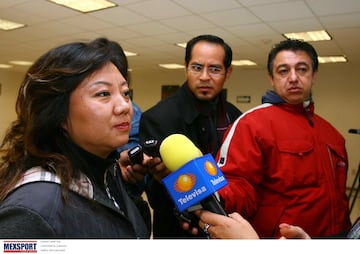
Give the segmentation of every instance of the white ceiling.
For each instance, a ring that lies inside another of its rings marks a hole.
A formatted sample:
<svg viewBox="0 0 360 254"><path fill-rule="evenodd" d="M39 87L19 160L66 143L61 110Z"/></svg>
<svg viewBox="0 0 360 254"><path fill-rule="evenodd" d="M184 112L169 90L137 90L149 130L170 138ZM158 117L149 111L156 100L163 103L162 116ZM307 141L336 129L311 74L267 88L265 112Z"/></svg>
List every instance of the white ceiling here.
<svg viewBox="0 0 360 254"><path fill-rule="evenodd" d="M101 36L118 41L125 50L139 53L137 57L129 57L130 68L137 72L159 70L158 63L174 63L183 64L184 54L184 49L173 45L178 42L186 42L196 35L208 33L220 36L233 48L234 59L247 59L257 62L262 69L266 66L267 54L272 44L283 39L281 33L326 29L332 37L333 41L319 42L313 43L320 55L346 55L350 65L360 65L360 0L111 0L119 6L110 9L84 14L52 3L45 0L0 0L0 18L27 24L25 28L9 31L0 31L0 64L6 64L11 60L21 60L34 61L47 50L57 45L76 40L86 40ZM24 70L24 67L16 67L15 70Z"/></svg>

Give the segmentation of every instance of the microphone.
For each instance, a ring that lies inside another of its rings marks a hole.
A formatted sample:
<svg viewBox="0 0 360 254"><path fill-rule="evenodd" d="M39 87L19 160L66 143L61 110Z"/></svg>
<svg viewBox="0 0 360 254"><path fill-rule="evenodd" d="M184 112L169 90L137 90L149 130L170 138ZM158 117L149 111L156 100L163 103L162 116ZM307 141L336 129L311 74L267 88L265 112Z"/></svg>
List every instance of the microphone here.
<svg viewBox="0 0 360 254"><path fill-rule="evenodd" d="M168 191L180 213L192 206L200 204L205 209L215 213L227 216L227 214L224 210L219 201L215 195L216 191L228 184L227 181L218 166L211 154L202 155L202 153L187 137L181 134L172 134L163 140L160 146L160 154L165 165L172 173L162 179L162 181Z"/></svg>
<svg viewBox="0 0 360 254"><path fill-rule="evenodd" d="M360 129L349 129L349 131L347 132L355 134L360 134Z"/></svg>

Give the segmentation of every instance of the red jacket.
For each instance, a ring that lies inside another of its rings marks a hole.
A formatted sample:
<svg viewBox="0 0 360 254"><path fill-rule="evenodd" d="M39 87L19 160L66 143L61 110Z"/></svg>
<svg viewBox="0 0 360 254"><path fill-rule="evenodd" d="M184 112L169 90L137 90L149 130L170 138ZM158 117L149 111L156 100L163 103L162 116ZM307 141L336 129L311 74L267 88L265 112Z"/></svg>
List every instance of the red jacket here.
<svg viewBox="0 0 360 254"><path fill-rule="evenodd" d="M345 235L351 225L348 209L348 200L346 194L346 185L348 161L345 146L345 141L341 134L325 120L313 112L313 103L308 108L308 118L302 105L290 105L285 103L275 104L265 103L245 113L237 120L229 131L217 156L218 163L230 184L219 191L225 203L225 208L227 212L237 211L249 220L261 237L279 237L278 225L283 222L300 226L312 237L324 237L338 235Z"/></svg>

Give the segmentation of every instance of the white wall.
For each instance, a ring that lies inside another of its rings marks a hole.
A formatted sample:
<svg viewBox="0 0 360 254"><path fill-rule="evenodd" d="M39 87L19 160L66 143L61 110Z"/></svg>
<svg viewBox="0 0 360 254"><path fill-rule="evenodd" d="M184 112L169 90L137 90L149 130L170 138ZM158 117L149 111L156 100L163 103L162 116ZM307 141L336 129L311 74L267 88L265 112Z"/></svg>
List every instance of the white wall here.
<svg viewBox="0 0 360 254"><path fill-rule="evenodd" d="M360 129L360 86L357 75L360 66L353 66L350 64L322 64L319 68L319 73L318 78L313 90L316 112L334 125L345 136L349 159L349 177L348 186L351 186L353 178L356 172L360 159L360 135L347 133L350 128ZM267 78L265 69L242 69L235 66L232 76L225 86L227 89L228 100L236 105L240 110L244 111L260 103L261 97L266 89L270 88ZM146 110L160 100L161 94L161 85L182 84L185 77L184 70L178 70L172 71L159 69L158 71L148 73L135 71L131 73L131 86L134 91L134 101L140 106L142 110ZM0 119L0 137L2 137L6 128L15 117L15 112L14 107L18 88L24 74L0 70L0 83L2 83L2 93L0 96L0 106L1 110ZM236 103L236 95L246 95L251 96L251 103Z"/></svg>
<svg viewBox="0 0 360 254"><path fill-rule="evenodd" d="M0 81L1 85L0 104L0 137L2 141L4 133L11 121L12 121L16 118L15 107L16 98L17 98L18 89L23 78L24 73L4 71L0 68Z"/></svg>

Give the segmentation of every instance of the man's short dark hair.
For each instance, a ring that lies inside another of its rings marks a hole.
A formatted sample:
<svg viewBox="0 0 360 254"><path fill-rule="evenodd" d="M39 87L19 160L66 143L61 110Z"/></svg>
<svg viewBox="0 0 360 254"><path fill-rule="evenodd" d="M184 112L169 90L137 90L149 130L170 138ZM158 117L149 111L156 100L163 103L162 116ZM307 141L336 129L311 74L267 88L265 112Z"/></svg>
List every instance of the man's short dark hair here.
<svg viewBox="0 0 360 254"><path fill-rule="evenodd" d="M217 36L213 35L200 35L196 37L195 37L188 41L186 46L185 61L186 67L188 67L189 62L190 62L192 50L196 43L200 41L205 41L211 43L217 44L223 47L224 51L224 58L223 63L225 67L225 69L227 69L231 66L232 60L232 50L230 46L226 43L225 44L224 40Z"/></svg>
<svg viewBox="0 0 360 254"><path fill-rule="evenodd" d="M272 76L273 74L273 63L274 59L279 52L284 50L297 51L303 51L307 53L311 59L312 60L312 64L313 72L317 72L318 68L318 56L316 51L314 47L309 43L301 40L293 39L287 39L282 41L277 44L275 44L269 53L268 57L267 68L269 75Z"/></svg>

